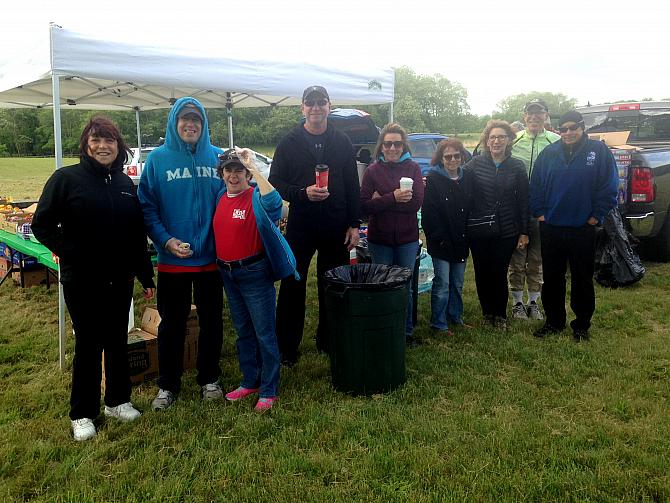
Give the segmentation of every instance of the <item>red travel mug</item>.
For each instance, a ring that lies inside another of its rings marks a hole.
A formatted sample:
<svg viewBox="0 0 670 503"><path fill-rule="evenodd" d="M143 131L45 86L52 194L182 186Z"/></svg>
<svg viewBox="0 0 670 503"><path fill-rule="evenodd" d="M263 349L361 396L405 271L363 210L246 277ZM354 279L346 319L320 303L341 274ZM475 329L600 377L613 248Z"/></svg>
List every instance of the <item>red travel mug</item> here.
<svg viewBox="0 0 670 503"><path fill-rule="evenodd" d="M328 165L324 164L317 164L315 167L316 183L316 187L328 189L328 177L329 169Z"/></svg>

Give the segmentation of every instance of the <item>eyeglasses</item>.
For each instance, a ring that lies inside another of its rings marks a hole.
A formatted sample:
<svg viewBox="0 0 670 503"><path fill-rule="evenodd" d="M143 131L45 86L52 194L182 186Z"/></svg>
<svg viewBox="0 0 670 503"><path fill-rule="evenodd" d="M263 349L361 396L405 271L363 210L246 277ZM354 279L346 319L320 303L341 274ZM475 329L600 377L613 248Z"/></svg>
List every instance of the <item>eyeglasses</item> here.
<svg viewBox="0 0 670 503"><path fill-rule="evenodd" d="M500 135L496 136L492 135L488 137L488 141L489 141L493 143L497 141L502 141L507 140L510 138L506 135Z"/></svg>
<svg viewBox="0 0 670 503"><path fill-rule="evenodd" d="M448 162L452 160L461 160L461 155L460 153L456 153L454 154L445 154L443 155L443 159Z"/></svg>
<svg viewBox="0 0 670 503"><path fill-rule="evenodd" d="M559 127L557 128L560 133L566 133L569 131L575 131L584 125L583 121L581 121L577 123L570 126L563 127Z"/></svg>
<svg viewBox="0 0 670 503"><path fill-rule="evenodd" d="M304 105L308 107L312 107L316 106L323 107L327 105L328 104L328 100L322 99L318 100L308 99L303 102Z"/></svg>
<svg viewBox="0 0 670 503"><path fill-rule="evenodd" d="M396 149L404 147L404 142L402 141L383 141L382 144L385 148L390 149L391 147L395 147Z"/></svg>

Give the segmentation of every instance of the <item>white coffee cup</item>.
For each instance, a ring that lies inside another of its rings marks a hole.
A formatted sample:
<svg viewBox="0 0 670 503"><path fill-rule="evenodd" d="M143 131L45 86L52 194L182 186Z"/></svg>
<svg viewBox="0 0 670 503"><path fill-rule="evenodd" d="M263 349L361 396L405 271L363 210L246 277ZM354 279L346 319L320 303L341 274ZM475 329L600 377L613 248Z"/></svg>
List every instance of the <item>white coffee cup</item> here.
<svg viewBox="0 0 670 503"><path fill-rule="evenodd" d="M413 179L408 177L402 177L399 182L400 184L400 189L407 190L407 189L411 190L413 186Z"/></svg>

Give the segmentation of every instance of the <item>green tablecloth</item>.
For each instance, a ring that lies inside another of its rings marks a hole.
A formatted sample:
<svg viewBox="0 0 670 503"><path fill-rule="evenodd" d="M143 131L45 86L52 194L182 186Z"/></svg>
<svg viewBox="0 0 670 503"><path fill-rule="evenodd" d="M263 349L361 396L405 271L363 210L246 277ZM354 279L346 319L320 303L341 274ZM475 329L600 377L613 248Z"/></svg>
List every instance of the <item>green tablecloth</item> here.
<svg viewBox="0 0 670 503"><path fill-rule="evenodd" d="M5 243L6 245L14 250L36 258L38 262L53 270L58 270L58 266L53 260L51 251L41 244L24 239L15 234L0 229L0 243Z"/></svg>

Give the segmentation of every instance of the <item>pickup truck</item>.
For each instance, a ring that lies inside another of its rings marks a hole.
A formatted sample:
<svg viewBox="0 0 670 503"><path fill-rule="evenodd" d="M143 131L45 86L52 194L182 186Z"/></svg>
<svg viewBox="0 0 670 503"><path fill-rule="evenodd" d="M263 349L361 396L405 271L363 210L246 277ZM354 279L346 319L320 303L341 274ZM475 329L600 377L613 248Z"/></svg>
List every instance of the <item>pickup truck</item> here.
<svg viewBox="0 0 670 503"><path fill-rule="evenodd" d="M660 102L618 103L576 108L584 118L586 133L630 132L626 144L636 149L612 149L619 169L620 183L618 201L620 211L625 220L628 230L641 241L642 247L641 252L650 258L670 262L670 101Z"/></svg>

